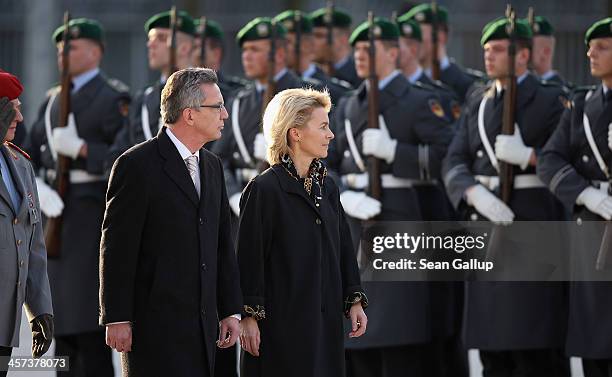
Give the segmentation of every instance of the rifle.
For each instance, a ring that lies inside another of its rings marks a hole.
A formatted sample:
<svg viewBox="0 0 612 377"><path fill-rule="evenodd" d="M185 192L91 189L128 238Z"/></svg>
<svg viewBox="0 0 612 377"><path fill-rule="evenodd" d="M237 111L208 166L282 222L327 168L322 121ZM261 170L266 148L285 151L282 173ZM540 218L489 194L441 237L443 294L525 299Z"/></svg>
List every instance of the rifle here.
<svg viewBox="0 0 612 377"><path fill-rule="evenodd" d="M507 135L513 135L515 131L515 118L516 98L517 90L515 69L516 43L516 14L510 5L507 6L506 15L509 21L507 31L509 36L508 59L508 72L506 82L506 92L504 97L503 110L502 134ZM513 166L500 160L499 164L500 184L500 196L503 202L508 204L512 193L513 185Z"/></svg>
<svg viewBox="0 0 612 377"><path fill-rule="evenodd" d="M440 80L440 63L438 53L439 46L438 35L439 24L438 6L436 0L431 2L432 17L431 30L432 52L431 65L432 63L431 71L433 80Z"/></svg>
<svg viewBox="0 0 612 377"><path fill-rule="evenodd" d="M170 23L171 37L169 41L169 46L168 44L170 54L169 59L169 76L177 70L176 63L176 44L177 22L177 15L176 6L172 6L170 13Z"/></svg>
<svg viewBox="0 0 612 377"><path fill-rule="evenodd" d="M527 18L530 28L531 29L534 36L535 36L536 30L535 32L536 27L534 7L529 7L528 9L528 13ZM533 56L534 55L530 54L530 58L528 64L530 70L533 70Z"/></svg>
<svg viewBox="0 0 612 377"><path fill-rule="evenodd" d="M294 66L295 73L299 76L301 76L300 66L301 62L301 36L302 16L300 11L296 11L294 17L295 44L294 48L294 54L295 68Z"/></svg>
<svg viewBox="0 0 612 377"><path fill-rule="evenodd" d="M63 44L62 51L61 85L60 94L60 110L58 127L66 127L71 109L71 80L69 59L70 43L70 30L69 25L70 19L70 15L67 10L64 14L64 29L62 39ZM61 214L54 218L48 218L44 228L45 243L48 257L57 259L60 255L61 245L61 238L63 223L63 215ZM55 168L56 174L51 186L63 200L66 196L70 182L69 174L70 166L70 158L57 153L56 167Z"/></svg>
<svg viewBox="0 0 612 377"><path fill-rule="evenodd" d="M331 78L335 73L333 47L333 26L334 10L334 6L332 1L328 1L326 8L326 13L324 17L325 22L327 31L327 53L326 55L328 59L327 64L327 73Z"/></svg>
<svg viewBox="0 0 612 377"><path fill-rule="evenodd" d="M200 28L199 32L201 44L200 49L200 67L205 67L206 65L206 26L207 21L205 16L201 16L203 17L200 17Z"/></svg>
<svg viewBox="0 0 612 377"><path fill-rule="evenodd" d="M277 40L276 31L276 20L271 20L270 41L270 48L268 58L268 69L267 86L265 90L262 102L261 116L263 117L267 106L276 93L276 83L274 78L276 67L275 61L276 49L276 38ZM268 168L269 164L265 161L259 161L257 164L257 171L262 172ZM260 131L263 134L263 121Z"/></svg>
<svg viewBox="0 0 612 377"><path fill-rule="evenodd" d="M374 31L375 26L374 21L374 15L372 11L368 11L368 20L369 28L368 32L369 46L368 52L369 58L369 72L368 79L369 87L367 95L368 101L368 128L379 129L379 99L378 80L375 63L376 59L375 34ZM380 169L380 160L374 156L367 156L367 165L369 184L369 194L372 198L380 200L382 193Z"/></svg>

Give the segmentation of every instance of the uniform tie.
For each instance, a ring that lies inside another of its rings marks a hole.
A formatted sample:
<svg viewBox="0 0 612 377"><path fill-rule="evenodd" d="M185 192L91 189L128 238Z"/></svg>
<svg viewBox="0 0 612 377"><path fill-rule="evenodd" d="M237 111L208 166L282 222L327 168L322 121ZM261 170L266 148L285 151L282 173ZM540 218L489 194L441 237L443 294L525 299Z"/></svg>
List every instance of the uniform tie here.
<svg viewBox="0 0 612 377"><path fill-rule="evenodd" d="M199 197L200 194L200 183L198 177L198 160L197 156L193 155L191 155L184 160L188 169L190 175L195 187Z"/></svg>

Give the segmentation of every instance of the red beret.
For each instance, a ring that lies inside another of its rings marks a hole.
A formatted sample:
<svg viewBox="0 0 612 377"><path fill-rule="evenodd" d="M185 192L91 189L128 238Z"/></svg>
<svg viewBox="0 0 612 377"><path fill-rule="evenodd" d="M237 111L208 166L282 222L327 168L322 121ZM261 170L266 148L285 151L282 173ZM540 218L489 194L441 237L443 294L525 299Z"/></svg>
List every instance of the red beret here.
<svg viewBox="0 0 612 377"><path fill-rule="evenodd" d="M7 72L0 70L0 98L8 96L9 100L13 100L19 97L23 90L23 86L15 76Z"/></svg>

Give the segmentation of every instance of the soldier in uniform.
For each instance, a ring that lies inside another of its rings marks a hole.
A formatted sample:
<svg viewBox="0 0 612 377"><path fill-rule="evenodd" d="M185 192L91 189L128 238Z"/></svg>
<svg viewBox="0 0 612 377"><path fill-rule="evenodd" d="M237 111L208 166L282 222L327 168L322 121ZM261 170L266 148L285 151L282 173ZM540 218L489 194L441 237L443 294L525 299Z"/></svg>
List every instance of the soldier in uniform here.
<svg viewBox="0 0 612 377"><path fill-rule="evenodd" d="M16 77L6 72L0 71L0 148L0 278L2 290L0 296L0 357L10 357L13 347L19 346L19 335L22 312L22 307L25 303L26 314L32 328L32 356L41 357L49 348L53 335L53 311L47 269L47 262L38 196L35 181L35 175L28 155L12 143L17 128L23 120L20 108L19 96L24 89ZM0 365L0 376L7 376L8 360L1 360Z"/></svg>
<svg viewBox="0 0 612 377"><path fill-rule="evenodd" d="M314 27L313 31L314 41L315 61L325 68L330 58L327 53L333 54L332 58L333 62L333 74L328 74L331 76L349 83L355 88L360 85L362 79L358 77L355 68L355 64L349 42L349 38L351 34L351 25L352 19L345 11L337 9L333 10L331 22L332 23L333 41L332 51L329 51L327 43L328 31L328 12L327 8L321 8L311 12L310 17Z"/></svg>
<svg viewBox="0 0 612 377"><path fill-rule="evenodd" d="M531 29L525 21L516 22L516 57L514 63L517 80L516 109L516 132L512 135L501 135L503 106L508 65L509 37L507 33L508 19L502 18L487 25L481 38L487 75L493 79L485 86L474 89L466 100L456 135L449 148L443 167L444 181L450 200L464 220L489 220L495 223L507 223L516 220L564 220L565 211L535 174L535 164L540 150L554 130L563 109L564 93L558 85L545 85L527 70L530 55ZM565 289L561 283L522 282L467 282L463 330L466 347L479 349L485 376L569 376L569 363L562 353L566 323ZM497 195L499 188L498 165L500 161L512 165L514 177L514 185L510 202L506 205Z"/></svg>
<svg viewBox="0 0 612 377"><path fill-rule="evenodd" d="M303 83L300 78L286 67L286 56L288 52L286 45L286 29L282 24L277 23L273 34L271 18L257 18L251 21L238 32L236 39L242 51L242 63L247 79L254 80L252 84L237 93L227 107L230 115L229 119L226 123L223 137L214 144L212 151L218 155L224 163L226 181L230 205L235 215L239 215L239 204L241 192L251 178L258 174L257 163L265 158L265 142L261 129L263 102L268 90L269 71L273 69L275 88L271 88L278 92L284 89L302 87ZM269 61L272 33L275 39L276 52L273 64Z"/></svg>
<svg viewBox="0 0 612 377"><path fill-rule="evenodd" d="M118 133L127 122L128 88L117 80L110 79L102 73L99 67L104 52L104 33L101 25L95 20L82 18L70 20L68 31L62 25L53 33L53 40L58 46L58 66L62 66L63 33L70 32L69 73L72 81L70 98L71 110L67 127L58 125L60 108L59 86L51 89L30 132L28 146L34 167L43 173L37 181L42 213L50 217L63 216L60 257L49 261L48 265L55 312L56 354L70 357L70 372L57 372L61 375L114 376L110 349L106 347L104 330L98 326L98 262L101 224L104 211L107 174L105 167L112 165L112 154L110 148ZM62 202L55 191L44 180L54 179L57 155L70 158L69 174L70 186Z"/></svg>
<svg viewBox="0 0 612 377"><path fill-rule="evenodd" d="M223 73L221 69L222 63L224 56L224 34L220 24L213 20L206 18L205 23L204 37L206 41L205 50L205 60L203 66L201 58L202 30L201 19L194 19L194 23L196 31L192 56L192 66L197 67L201 66L215 70L219 81L218 84L225 101L229 103L230 97L249 83L247 81L237 77Z"/></svg>
<svg viewBox="0 0 612 377"><path fill-rule="evenodd" d="M451 87L455 91L462 103L465 99L466 93L472 84L476 81L484 78L482 73L475 70L462 68L450 58L448 57L446 45L449 37L448 10L442 6L438 6L437 20L438 32L438 57L440 64L440 81ZM413 19L420 24L422 35L422 45L421 64L425 69L427 75L431 77L431 71L433 51L432 38L432 19L433 21L432 7L430 3L426 3L414 7L404 15L402 15L402 19Z"/></svg>
<svg viewBox="0 0 612 377"><path fill-rule="evenodd" d="M288 68L301 75L302 80L307 84L319 89L327 88L331 97L333 104L337 104L338 101L351 87L349 83L338 79L334 77L330 77L318 66L314 62L315 51L314 47L313 26L309 16L299 11L288 10L278 15L274 18L275 21L284 25L287 30L287 64ZM296 28L300 27L300 61L296 61Z"/></svg>
<svg viewBox="0 0 612 377"><path fill-rule="evenodd" d="M612 220L612 200L609 189L609 164L612 154L612 18L606 18L593 24L586 33L585 41L588 47L587 55L590 59L591 75L602 82L598 86L577 90L564 113L558 126L542 152L537 165L539 175L570 212L579 225L588 220L590 226L580 226L573 232L572 249L579 257L574 262L575 267L589 271L596 277L594 268L606 224L602 220ZM607 266L606 282L587 282L579 281L570 283L570 298L569 323L566 350L569 355L581 357L585 377L612 377L612 307L609 298L612 293L609 271Z"/></svg>
<svg viewBox="0 0 612 377"><path fill-rule="evenodd" d="M532 59L532 63L534 74L538 75L543 80L557 83L564 86L568 86L566 80L556 71L552 68L556 42L554 35L554 29L551 23L544 16L535 16L532 28L533 36Z"/></svg>
<svg viewBox="0 0 612 377"><path fill-rule="evenodd" d="M336 137L331 145L327 164L339 177L342 205L349 218L354 239L360 235L360 220L376 219L389 221L422 220L420 202L413 185L439 177L440 164L452 137L453 131L434 91L411 85L397 68L399 52L399 32L395 24L379 17L375 21L376 73L379 79L379 129L366 129L368 109L367 93L369 89L367 81L340 102L333 118ZM350 339L346 342L349 376L438 376L439 363L434 348L436 338L446 338L452 333L452 318L439 318L437 310L439 303L431 304L431 284L424 282L364 282L364 288L374 305L369 308L369 331L356 342ZM369 74L369 27L367 22L357 27L349 39L353 46L357 72L360 78L365 79ZM381 159L382 196L380 202L365 193L368 183L364 161L367 155ZM452 310L444 307L443 312L452 315Z"/></svg>

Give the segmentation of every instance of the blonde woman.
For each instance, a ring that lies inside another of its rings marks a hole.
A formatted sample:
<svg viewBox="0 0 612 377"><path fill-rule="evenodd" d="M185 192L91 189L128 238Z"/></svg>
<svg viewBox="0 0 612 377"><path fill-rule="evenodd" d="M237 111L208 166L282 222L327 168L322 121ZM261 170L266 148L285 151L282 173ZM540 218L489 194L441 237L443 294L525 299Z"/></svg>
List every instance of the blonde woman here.
<svg viewBox="0 0 612 377"><path fill-rule="evenodd" d="M277 93L264 113L264 133L267 144L267 159L271 167L248 184L242 195L237 250L245 306L240 338L243 349L242 362L242 376L287 377L344 376L343 315L350 319L351 325L350 337L359 337L366 332L367 318L363 310L367 305L367 299L361 287L357 265L348 227L339 198L339 192L321 160L327 156L328 147L334 136L329 127L328 113L331 106L329 94L311 89L290 89Z"/></svg>

